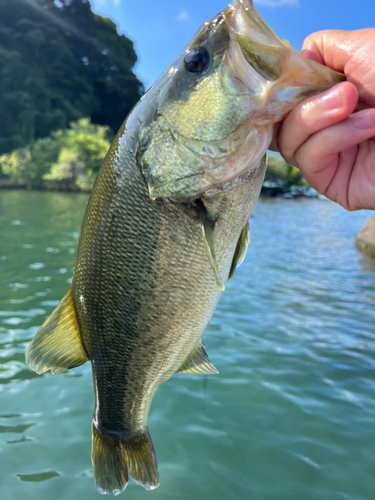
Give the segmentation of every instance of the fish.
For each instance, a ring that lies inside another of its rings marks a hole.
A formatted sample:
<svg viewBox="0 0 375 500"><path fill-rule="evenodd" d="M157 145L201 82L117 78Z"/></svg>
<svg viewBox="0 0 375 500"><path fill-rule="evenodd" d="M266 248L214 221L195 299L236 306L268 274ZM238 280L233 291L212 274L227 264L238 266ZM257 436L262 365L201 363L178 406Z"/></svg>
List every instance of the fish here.
<svg viewBox="0 0 375 500"><path fill-rule="evenodd" d="M26 363L40 375L48 370L56 374L91 361L95 401L92 423L92 459L96 489L99 493L117 495L125 489L130 478L149 491L159 486L157 461L147 425L147 419L152 399L158 387L176 373L217 374L217 370L208 357L202 338L226 284L245 257L250 238L249 219L259 196L266 168L266 152L271 140L273 125L287 115L297 103L342 81L344 76L303 57L285 41L279 39L258 14L251 0L234 0L225 9L204 24L182 52L134 107L117 134L99 172L83 219L73 280L65 296L39 330L27 349Z"/></svg>

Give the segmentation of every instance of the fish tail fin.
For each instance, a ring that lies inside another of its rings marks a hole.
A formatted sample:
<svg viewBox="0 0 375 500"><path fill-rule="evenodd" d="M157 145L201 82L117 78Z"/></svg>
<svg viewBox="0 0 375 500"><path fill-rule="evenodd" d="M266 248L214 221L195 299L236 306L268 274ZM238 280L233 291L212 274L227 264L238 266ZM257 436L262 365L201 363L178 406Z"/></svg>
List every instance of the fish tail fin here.
<svg viewBox="0 0 375 500"><path fill-rule="evenodd" d="M159 485L159 478L156 459L151 439L147 429L140 433L129 434L125 437L119 437L96 427L94 422L92 428L93 436L92 455L95 483L97 491L102 494L110 494L117 495L124 491L130 477L138 484L149 490L156 489Z"/></svg>
<svg viewBox="0 0 375 500"><path fill-rule="evenodd" d="M29 345L26 354L26 362L29 367L40 374L45 372L50 369L53 374L60 373L70 368L74 368L83 364L89 359L83 346L70 287L69 290L52 313L39 329L34 338Z"/></svg>

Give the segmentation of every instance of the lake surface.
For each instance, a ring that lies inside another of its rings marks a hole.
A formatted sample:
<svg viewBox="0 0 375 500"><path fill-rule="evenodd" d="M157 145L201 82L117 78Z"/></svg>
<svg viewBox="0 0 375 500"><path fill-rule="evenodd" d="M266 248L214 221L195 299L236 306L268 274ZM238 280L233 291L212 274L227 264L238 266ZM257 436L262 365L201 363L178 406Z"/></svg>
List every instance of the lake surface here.
<svg viewBox="0 0 375 500"><path fill-rule="evenodd" d="M354 238L371 212L348 213L331 202L317 199L261 199L251 220L251 242L246 260L228 285L204 338L210 358L221 374L211 377L183 374L175 376L158 390L150 412L149 425L159 464L161 486L150 493L131 482L121 498L136 500L375 500L375 260L360 254L354 246ZM31 372L24 363L24 351L35 332L65 293L72 276L81 221L87 199L87 195L20 191L0 191L0 500L88 500L101 498L94 488L91 461L91 420L94 402L90 364L56 376Z"/></svg>

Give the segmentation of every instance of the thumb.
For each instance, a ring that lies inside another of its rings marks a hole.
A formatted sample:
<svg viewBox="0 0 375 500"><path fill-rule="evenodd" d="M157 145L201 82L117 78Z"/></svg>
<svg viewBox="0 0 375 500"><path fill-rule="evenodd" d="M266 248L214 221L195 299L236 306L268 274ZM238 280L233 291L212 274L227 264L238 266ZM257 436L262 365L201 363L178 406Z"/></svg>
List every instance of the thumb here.
<svg viewBox="0 0 375 500"><path fill-rule="evenodd" d="M301 53L305 57L313 60L345 74L348 80L357 86L359 94L359 101L369 107L375 107L375 67L374 63L375 41L375 29L368 28L354 31L327 30L314 33L310 35L305 39Z"/></svg>
<svg viewBox="0 0 375 500"><path fill-rule="evenodd" d="M351 32L335 30L326 30L311 34L304 41L301 53L305 57L330 67L330 68L340 72L345 73L345 68L351 56L352 48L350 47L351 43L350 36Z"/></svg>

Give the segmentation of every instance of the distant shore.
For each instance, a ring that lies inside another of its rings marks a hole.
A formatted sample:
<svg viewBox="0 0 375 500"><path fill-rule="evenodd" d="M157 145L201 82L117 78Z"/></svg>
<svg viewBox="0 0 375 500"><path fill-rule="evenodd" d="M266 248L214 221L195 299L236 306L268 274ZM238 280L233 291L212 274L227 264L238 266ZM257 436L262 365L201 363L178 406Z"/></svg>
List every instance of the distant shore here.
<svg viewBox="0 0 375 500"><path fill-rule="evenodd" d="M45 183L36 183L32 185L31 189L27 187L25 183L15 181L7 179L0 179L0 190L30 190L34 191L57 192L80 193L90 193L92 190L83 190L77 184L62 183L57 186L56 185L49 185ZM302 192L293 193L291 190L278 187L272 187L262 186L261 195L267 197L285 196L294 198L297 197L311 197L311 194Z"/></svg>
<svg viewBox="0 0 375 500"><path fill-rule="evenodd" d="M81 189L78 185L69 183L60 183L59 186L53 186L43 182L36 183L29 187L24 183L12 180L4 179L0 179L0 190L7 190L14 189L38 191L61 192L75 192L88 193L92 190L85 190Z"/></svg>

